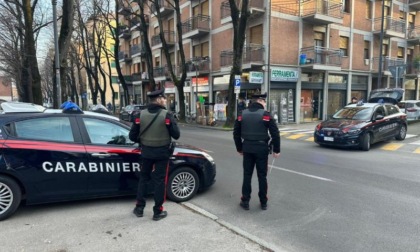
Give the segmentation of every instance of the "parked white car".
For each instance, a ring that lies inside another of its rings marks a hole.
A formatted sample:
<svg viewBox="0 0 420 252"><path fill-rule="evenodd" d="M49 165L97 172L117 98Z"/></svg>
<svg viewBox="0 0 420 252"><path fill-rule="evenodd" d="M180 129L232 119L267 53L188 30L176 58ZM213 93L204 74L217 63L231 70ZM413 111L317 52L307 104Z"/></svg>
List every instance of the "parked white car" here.
<svg viewBox="0 0 420 252"><path fill-rule="evenodd" d="M420 118L420 100L406 100L398 103L398 105L401 111L407 115L407 120L419 120Z"/></svg>

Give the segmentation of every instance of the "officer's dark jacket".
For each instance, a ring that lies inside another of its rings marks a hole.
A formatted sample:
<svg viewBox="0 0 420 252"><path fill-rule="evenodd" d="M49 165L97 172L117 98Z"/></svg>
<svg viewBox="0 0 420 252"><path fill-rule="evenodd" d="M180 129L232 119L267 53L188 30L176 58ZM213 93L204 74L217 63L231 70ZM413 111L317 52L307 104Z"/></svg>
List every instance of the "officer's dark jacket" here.
<svg viewBox="0 0 420 252"><path fill-rule="evenodd" d="M147 125L153 118L159 110L162 110L160 114L152 125L141 137L142 158L159 159L167 159L171 154L168 147L172 137L177 140L180 136L180 130L172 114L168 113L166 109L158 104L153 103L148 105L147 110L144 110L145 114L142 117L143 111L140 113L140 117L136 118L135 122L133 122L129 135L130 140L139 143L139 139L140 129L144 130ZM140 118L144 119L145 123L141 121Z"/></svg>
<svg viewBox="0 0 420 252"><path fill-rule="evenodd" d="M271 135L273 146L273 152L280 153L280 134L276 122L271 116L269 112L264 110L264 107L260 103L254 102L245 110L239 115L235 122L234 127L233 136L236 148L238 152L255 153L268 153L268 143Z"/></svg>

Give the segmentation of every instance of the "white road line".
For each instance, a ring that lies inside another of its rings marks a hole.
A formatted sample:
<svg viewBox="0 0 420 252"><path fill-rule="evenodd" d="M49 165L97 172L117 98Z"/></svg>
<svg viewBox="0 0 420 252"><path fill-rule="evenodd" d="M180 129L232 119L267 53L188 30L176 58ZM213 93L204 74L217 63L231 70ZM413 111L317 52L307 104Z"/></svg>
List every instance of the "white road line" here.
<svg viewBox="0 0 420 252"><path fill-rule="evenodd" d="M416 141L408 144L419 145L420 145L420 140L418 141Z"/></svg>
<svg viewBox="0 0 420 252"><path fill-rule="evenodd" d="M418 136L416 135L410 134L406 134L406 140L408 138L412 138Z"/></svg>
<svg viewBox="0 0 420 252"><path fill-rule="evenodd" d="M330 182L334 182L333 180L326 178L321 177L308 174L304 173L298 172L291 170L279 167L269 165L269 167L271 167L278 170L282 170L283 171L292 173L304 176L317 179Z"/></svg>

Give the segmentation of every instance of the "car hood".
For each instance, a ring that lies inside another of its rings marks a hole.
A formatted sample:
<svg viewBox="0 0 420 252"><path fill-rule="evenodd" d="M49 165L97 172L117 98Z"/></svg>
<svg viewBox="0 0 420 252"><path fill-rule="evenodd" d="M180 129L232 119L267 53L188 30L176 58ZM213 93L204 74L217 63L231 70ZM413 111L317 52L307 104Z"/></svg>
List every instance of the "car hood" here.
<svg viewBox="0 0 420 252"><path fill-rule="evenodd" d="M192 152L196 153L200 152L206 152L205 150L198 148L194 146L178 142L176 142L176 148L175 150L179 152Z"/></svg>
<svg viewBox="0 0 420 252"><path fill-rule="evenodd" d="M380 89L372 90L370 94L368 102L371 103L377 103L381 101L381 100L385 103L389 103L396 104L403 99L404 90L399 88L394 88L392 89Z"/></svg>
<svg viewBox="0 0 420 252"><path fill-rule="evenodd" d="M332 120L328 120L321 123L321 128L343 129L346 128L351 127L360 128L367 123L361 120L350 120L334 119L330 119Z"/></svg>

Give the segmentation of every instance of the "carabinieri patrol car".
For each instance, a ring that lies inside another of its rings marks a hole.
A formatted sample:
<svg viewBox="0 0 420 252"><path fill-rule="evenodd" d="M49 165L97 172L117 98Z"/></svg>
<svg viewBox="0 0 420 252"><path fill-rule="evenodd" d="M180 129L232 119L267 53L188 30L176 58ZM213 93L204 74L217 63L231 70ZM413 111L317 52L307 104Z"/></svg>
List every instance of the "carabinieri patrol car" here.
<svg viewBox="0 0 420 252"><path fill-rule="evenodd" d="M398 140L404 140L407 132L407 123L406 114L402 113L396 104L402 99L404 90L400 89L379 89L371 92L368 104L360 101L356 104L347 105L336 113L329 119L318 124L315 129L314 134L314 142L322 146L325 145L331 146L350 147L359 148L363 150L368 151L373 143L383 141L394 138Z"/></svg>
<svg viewBox="0 0 420 252"><path fill-rule="evenodd" d="M129 140L128 135L130 128L116 117L88 111L81 111L77 106L71 105L63 109L47 109L41 106L27 103L5 102L1 104L0 121L0 220L10 217L17 209L21 202L28 204L33 204L130 195L136 195L140 165L141 151L136 144ZM199 189L204 189L210 186L215 182L216 166L212 157L202 150L189 146L177 143L173 156L170 158L167 191L168 198L176 202L186 201L192 198Z"/></svg>

